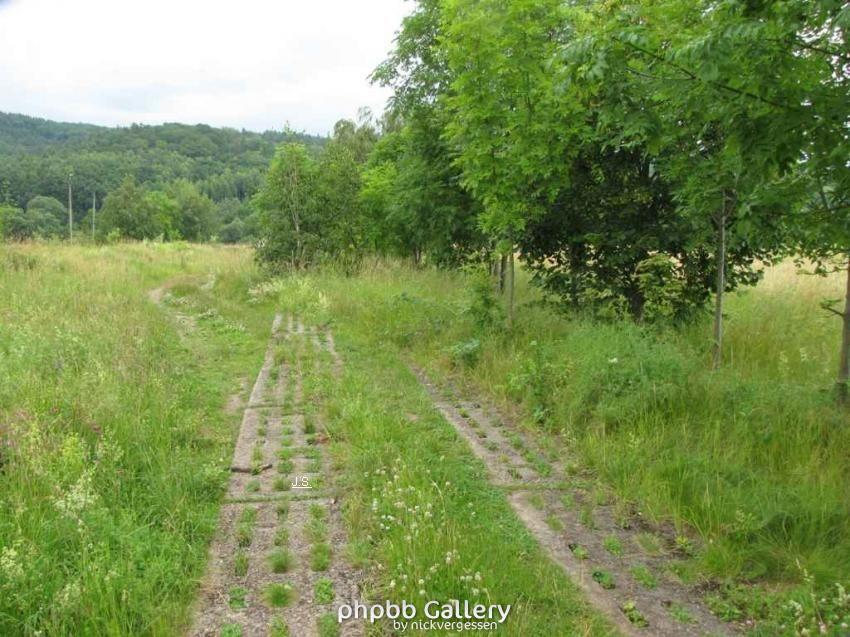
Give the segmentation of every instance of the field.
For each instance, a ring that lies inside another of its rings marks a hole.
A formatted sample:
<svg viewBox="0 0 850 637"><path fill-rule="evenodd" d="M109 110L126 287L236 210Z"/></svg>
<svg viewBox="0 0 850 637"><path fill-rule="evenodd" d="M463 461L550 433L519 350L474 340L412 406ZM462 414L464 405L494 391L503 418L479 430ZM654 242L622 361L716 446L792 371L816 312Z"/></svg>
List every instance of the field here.
<svg viewBox="0 0 850 637"><path fill-rule="evenodd" d="M255 634L238 623L253 611L278 634L336 634L324 614L340 602L343 565L369 602L463 598L513 606L500 635L604 635L643 629L647 635L702 628L700 608L708 608L731 628L765 636L839 627L850 611L837 587L850 573L850 527L847 414L833 406L830 388L837 362L838 320L818 308L819 300L841 296L841 281L798 275L789 263L770 270L761 285L729 298L726 366L710 372L710 321L664 330L557 315L520 276L514 328L505 330L500 302L478 274L413 268L400 262L372 260L354 277L327 270L272 280L259 273L248 248L149 243L94 247L39 243L1 247L0 273L0 633L12 635L169 635L194 630L210 572L222 540L220 523L232 506L260 510L243 586L231 587L221 634ZM262 445L275 449L275 463L291 460L280 438L294 437L293 456L320 460L318 508L303 506L260 467L255 481L230 469L252 383L264 365L264 354L285 377ZM275 558L261 550L264 505L289 502L268 529L303 523L308 545L292 532ZM683 597L662 616L649 608L654 588ZM555 557L571 533L583 541L570 543L564 570ZM297 412L300 428L287 432L286 415ZM393 634L387 622L378 622L370 634ZM276 313L284 326L269 338Z"/></svg>

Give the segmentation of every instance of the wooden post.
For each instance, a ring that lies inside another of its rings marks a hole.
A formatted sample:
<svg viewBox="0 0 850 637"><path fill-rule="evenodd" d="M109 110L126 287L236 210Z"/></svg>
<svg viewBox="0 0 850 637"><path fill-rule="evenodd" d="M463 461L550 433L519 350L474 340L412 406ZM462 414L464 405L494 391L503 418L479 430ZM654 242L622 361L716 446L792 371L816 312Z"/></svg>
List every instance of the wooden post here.
<svg viewBox="0 0 850 637"><path fill-rule="evenodd" d="M837 400L840 405L846 405L848 402L848 381L850 381L850 255L848 255L847 276L846 284L844 312L841 316L842 320L842 337L838 377L836 383L836 394Z"/></svg>
<svg viewBox="0 0 850 637"><path fill-rule="evenodd" d="M505 287L505 278L507 266L507 255L502 254L499 258L498 270L499 292L503 294Z"/></svg>
<svg viewBox="0 0 850 637"><path fill-rule="evenodd" d="M515 269L514 246L511 244L510 265L510 276L509 299L509 304L508 321L509 327L513 327L514 313L514 304L515 282Z"/></svg>
<svg viewBox="0 0 850 637"><path fill-rule="evenodd" d="M73 219L72 196L72 181L73 173L71 172L68 176L68 209L69 231L69 241L73 239Z"/></svg>
<svg viewBox="0 0 850 637"><path fill-rule="evenodd" d="M717 370L721 367L722 361L723 321L723 298L725 287L726 237L725 233L726 217L726 194L724 191L722 206L718 217L716 266L717 270L716 281L716 294L714 324L713 369Z"/></svg>

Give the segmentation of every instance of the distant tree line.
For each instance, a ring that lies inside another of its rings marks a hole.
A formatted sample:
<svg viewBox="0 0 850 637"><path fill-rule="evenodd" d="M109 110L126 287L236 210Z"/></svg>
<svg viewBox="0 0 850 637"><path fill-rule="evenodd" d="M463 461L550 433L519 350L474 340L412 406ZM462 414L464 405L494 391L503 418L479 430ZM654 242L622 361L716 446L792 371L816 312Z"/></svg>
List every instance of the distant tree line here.
<svg viewBox="0 0 850 637"><path fill-rule="evenodd" d="M88 237L91 231L91 211L93 198L97 212L106 203L107 195L120 191L127 202L126 178L130 177L137 186L135 194L145 197L149 191L174 194L187 189L187 182L214 204L204 224L194 225L189 221L177 223L172 213L151 212L149 205L134 204L134 209L148 220L128 223L127 227L107 230L129 238L178 237L200 241L214 236L231 241L251 240L255 233L255 222L248 203L260 186L276 145L286 140L301 142L315 154L326 139L301 133L270 131L263 133L178 124L109 128L84 124L61 123L20 115L0 113L0 204L3 208L3 234L8 239L24 239L34 237L65 237L68 233L67 207L69 179L72 187L75 231ZM45 197L51 199L49 216L43 215ZM115 216L107 209L105 220ZM150 222L150 218L160 218L160 222ZM59 216L63 217L60 223L53 223ZM157 196L147 197L148 204Z"/></svg>

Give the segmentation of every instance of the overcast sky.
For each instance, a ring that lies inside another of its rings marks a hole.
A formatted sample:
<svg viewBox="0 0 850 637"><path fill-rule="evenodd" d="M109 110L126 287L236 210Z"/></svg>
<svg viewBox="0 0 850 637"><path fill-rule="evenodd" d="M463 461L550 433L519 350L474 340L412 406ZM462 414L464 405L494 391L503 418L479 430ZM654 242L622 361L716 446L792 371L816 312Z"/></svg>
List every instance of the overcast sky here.
<svg viewBox="0 0 850 637"><path fill-rule="evenodd" d="M402 0L241 0L237 2L205 0L0 0L0 110L64 121L78 121L109 125L172 121L261 130L282 128L287 122L294 129L323 134L329 132L337 119L355 116L358 108L365 105L380 114L389 91L369 84L367 76L389 51L395 32L412 5Z"/></svg>

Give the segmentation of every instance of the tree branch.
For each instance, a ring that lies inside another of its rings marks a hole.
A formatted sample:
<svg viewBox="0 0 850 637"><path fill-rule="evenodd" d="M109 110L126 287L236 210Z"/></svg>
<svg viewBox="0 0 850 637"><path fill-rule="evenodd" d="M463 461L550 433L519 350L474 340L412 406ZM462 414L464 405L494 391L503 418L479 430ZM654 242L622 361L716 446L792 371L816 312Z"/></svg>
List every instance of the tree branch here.
<svg viewBox="0 0 850 637"><path fill-rule="evenodd" d="M689 80L701 82L710 86L778 108L794 112L806 112L804 109L774 101L754 93L741 89L716 81L707 81L702 79L693 72L686 68L669 60L663 56L630 42L615 37L614 40L646 55L685 74Z"/></svg>
<svg viewBox="0 0 850 637"><path fill-rule="evenodd" d="M823 309L832 313L842 318L842 320L845 316L845 314L831 307L826 305L822 305Z"/></svg>

